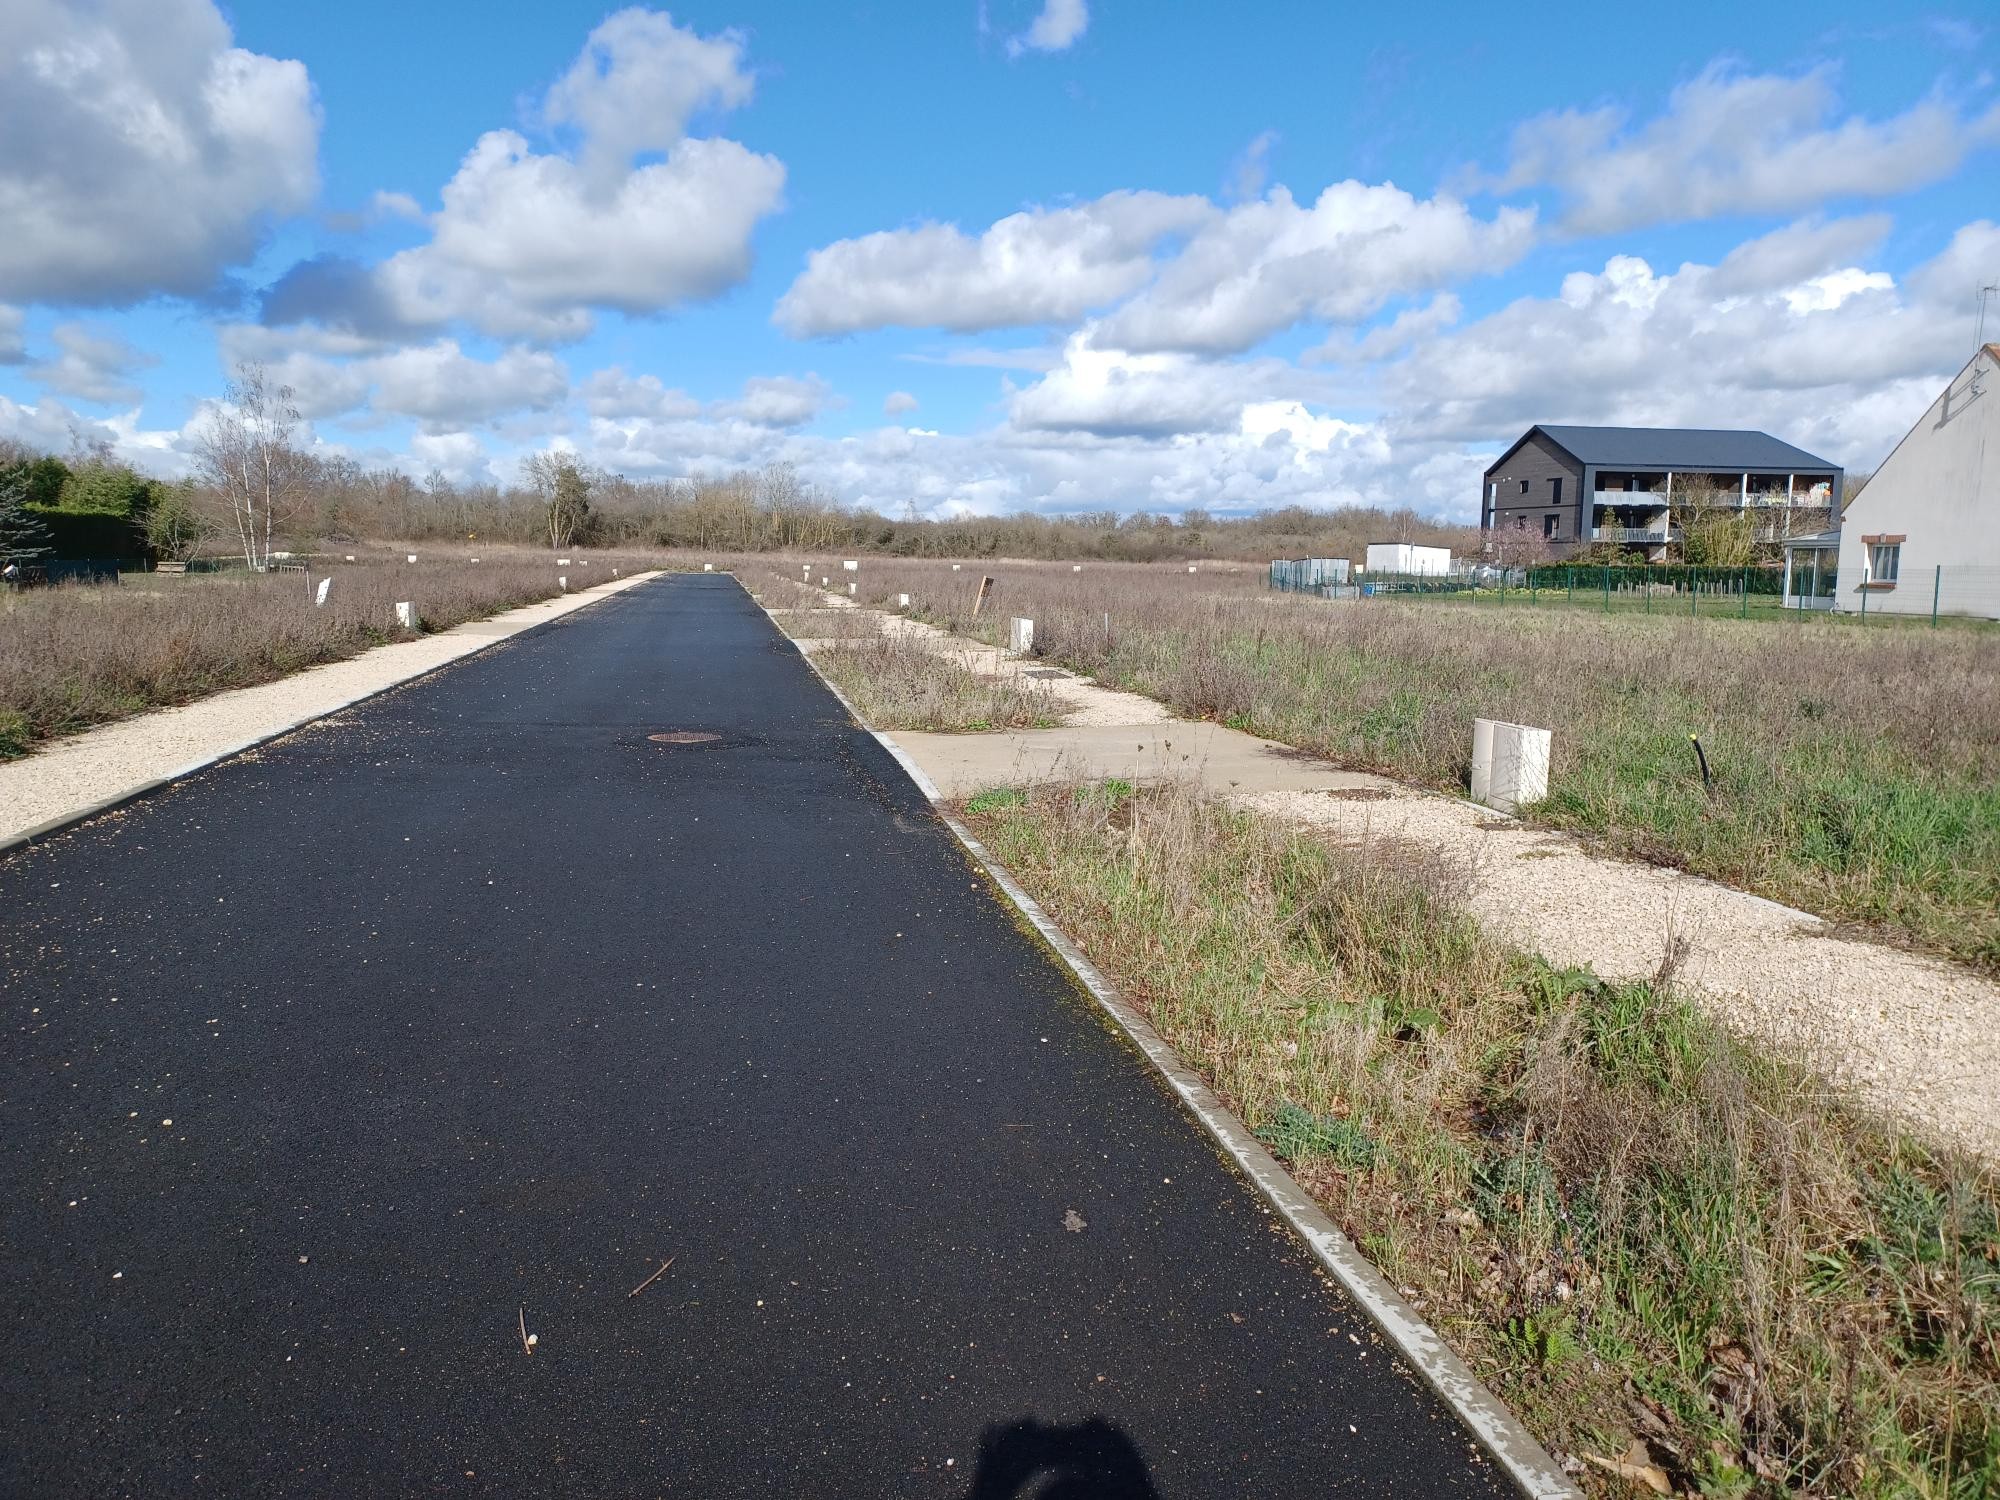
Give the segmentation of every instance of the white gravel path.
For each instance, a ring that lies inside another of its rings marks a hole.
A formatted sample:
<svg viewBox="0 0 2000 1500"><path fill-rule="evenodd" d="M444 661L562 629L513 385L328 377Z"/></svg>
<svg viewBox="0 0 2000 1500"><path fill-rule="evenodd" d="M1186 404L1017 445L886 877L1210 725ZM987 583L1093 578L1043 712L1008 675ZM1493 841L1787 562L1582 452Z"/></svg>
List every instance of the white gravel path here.
<svg viewBox="0 0 2000 1500"><path fill-rule="evenodd" d="M565 616L658 575L645 572L414 639L380 646L349 659L312 668L269 683L222 692L186 705L150 712L59 740L26 758L0 764L0 847L109 802L119 800L470 655L539 624Z"/></svg>

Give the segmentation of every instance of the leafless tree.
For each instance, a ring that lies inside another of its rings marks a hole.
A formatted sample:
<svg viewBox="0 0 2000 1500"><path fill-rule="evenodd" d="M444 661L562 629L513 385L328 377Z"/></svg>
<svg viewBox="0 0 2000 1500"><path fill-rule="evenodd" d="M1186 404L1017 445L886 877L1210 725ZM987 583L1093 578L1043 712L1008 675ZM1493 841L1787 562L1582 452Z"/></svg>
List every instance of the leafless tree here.
<svg viewBox="0 0 2000 1500"><path fill-rule="evenodd" d="M293 434L300 418L291 387L272 383L262 364L241 363L228 387L224 405L214 409L194 439L200 468L207 485L228 505L248 566L257 572L268 568L274 530L279 519L289 517L305 494L313 475L313 460L293 444Z"/></svg>

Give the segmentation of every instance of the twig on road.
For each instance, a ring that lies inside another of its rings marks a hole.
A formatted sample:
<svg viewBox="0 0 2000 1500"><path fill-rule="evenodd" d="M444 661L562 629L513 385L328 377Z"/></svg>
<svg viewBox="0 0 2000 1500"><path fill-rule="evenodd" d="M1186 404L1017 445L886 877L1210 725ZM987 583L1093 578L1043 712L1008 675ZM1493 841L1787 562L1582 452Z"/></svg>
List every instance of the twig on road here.
<svg viewBox="0 0 2000 1500"><path fill-rule="evenodd" d="M637 1286L628 1293L628 1299L637 1296L662 1275L674 1262L675 1257L670 1257L655 1271Z"/></svg>
<svg viewBox="0 0 2000 1500"><path fill-rule="evenodd" d="M523 1305L519 1310L519 1325L524 1354L532 1356L534 1352L535 1337L529 1335L525 1326L525 1310Z"/></svg>

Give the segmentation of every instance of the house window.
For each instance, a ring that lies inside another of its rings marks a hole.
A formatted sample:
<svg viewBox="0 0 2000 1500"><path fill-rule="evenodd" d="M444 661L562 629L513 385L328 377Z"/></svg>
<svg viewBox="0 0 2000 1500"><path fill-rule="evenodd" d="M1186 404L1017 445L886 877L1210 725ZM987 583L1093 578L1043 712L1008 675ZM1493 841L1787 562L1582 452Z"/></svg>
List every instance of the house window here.
<svg viewBox="0 0 2000 1500"><path fill-rule="evenodd" d="M1497 502L1498 485L1497 481L1489 483L1488 498L1489 502Z"/></svg>
<svg viewBox="0 0 2000 1500"><path fill-rule="evenodd" d="M1515 525L1517 530L1525 530L1526 520L1525 515L1517 515L1515 518Z"/></svg>
<svg viewBox="0 0 2000 1500"><path fill-rule="evenodd" d="M1559 515L1549 514L1543 517L1543 534L1545 538L1553 540L1558 536L1560 521Z"/></svg>
<svg viewBox="0 0 2000 1500"><path fill-rule="evenodd" d="M1551 480L1551 504L1560 506L1562 502L1563 480L1560 476Z"/></svg>
<svg viewBox="0 0 2000 1500"><path fill-rule="evenodd" d="M1525 495L1529 493L1530 485L1530 481L1524 478L1519 481L1519 493Z"/></svg>
<svg viewBox="0 0 2000 1500"><path fill-rule="evenodd" d="M1870 579L1877 584L1894 584L1898 578L1900 543L1876 543L1869 546Z"/></svg>

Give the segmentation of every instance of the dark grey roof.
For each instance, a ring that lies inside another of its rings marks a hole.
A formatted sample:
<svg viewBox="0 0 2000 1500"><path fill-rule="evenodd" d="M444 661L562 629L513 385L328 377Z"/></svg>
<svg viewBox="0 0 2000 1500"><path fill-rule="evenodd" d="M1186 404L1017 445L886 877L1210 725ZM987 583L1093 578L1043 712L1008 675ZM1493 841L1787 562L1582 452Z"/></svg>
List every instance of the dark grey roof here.
<svg viewBox="0 0 2000 1500"><path fill-rule="evenodd" d="M1671 469L1685 472L1763 470L1837 471L1841 467L1760 431L1541 425L1538 429L1585 464L1600 467L1643 469Z"/></svg>

